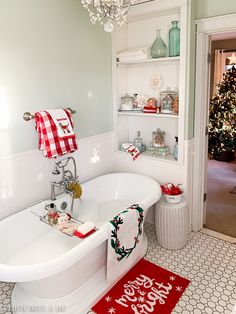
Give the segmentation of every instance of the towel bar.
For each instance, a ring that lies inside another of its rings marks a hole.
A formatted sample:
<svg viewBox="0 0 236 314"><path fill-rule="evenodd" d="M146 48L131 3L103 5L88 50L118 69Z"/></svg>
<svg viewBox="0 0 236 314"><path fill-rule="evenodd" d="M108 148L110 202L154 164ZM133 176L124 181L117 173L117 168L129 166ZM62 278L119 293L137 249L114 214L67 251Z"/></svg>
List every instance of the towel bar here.
<svg viewBox="0 0 236 314"><path fill-rule="evenodd" d="M35 115L30 113L31 112L25 112L23 116L23 119L26 121L28 121L35 118ZM70 111L71 114L75 114L76 112L77 111L70 108L65 108L69 111Z"/></svg>

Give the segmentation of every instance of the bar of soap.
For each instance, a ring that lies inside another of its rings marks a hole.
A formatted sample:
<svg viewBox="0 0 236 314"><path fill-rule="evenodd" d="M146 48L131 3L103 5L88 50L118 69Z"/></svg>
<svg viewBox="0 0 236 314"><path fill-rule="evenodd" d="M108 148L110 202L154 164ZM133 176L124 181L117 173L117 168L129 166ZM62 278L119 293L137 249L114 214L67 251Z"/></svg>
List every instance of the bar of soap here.
<svg viewBox="0 0 236 314"><path fill-rule="evenodd" d="M77 228L77 232L84 236L88 233L92 231L92 229L93 231L95 227L94 223L87 221L87 222L81 225Z"/></svg>

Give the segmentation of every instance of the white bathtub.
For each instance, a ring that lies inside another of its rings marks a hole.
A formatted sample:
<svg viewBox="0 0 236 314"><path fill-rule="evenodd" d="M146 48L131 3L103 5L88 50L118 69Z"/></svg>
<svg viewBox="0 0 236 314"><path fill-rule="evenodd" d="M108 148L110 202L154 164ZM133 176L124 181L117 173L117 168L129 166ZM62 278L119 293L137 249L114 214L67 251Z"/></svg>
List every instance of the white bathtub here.
<svg viewBox="0 0 236 314"><path fill-rule="evenodd" d="M113 283L106 283L106 254L108 221L133 203L139 203L146 213L148 208L160 199L161 193L159 184L151 178L142 175L131 173L114 173L101 176L82 184L83 194L81 199L74 202L73 216L82 221L92 220L99 230L84 240L74 237L69 237L40 221L39 216L44 214L44 206L52 201L44 201L28 208L0 222L0 281L17 282L13 291L12 303L16 313L20 313L24 305L24 313L31 313L34 306L38 306L37 313L45 313L52 308L55 312L58 306L62 306L65 314L85 314L91 306ZM68 210L72 201L69 195L64 194L57 198L56 203L59 210L63 202L68 204ZM146 240L144 237L140 258L145 254L147 246Z"/></svg>

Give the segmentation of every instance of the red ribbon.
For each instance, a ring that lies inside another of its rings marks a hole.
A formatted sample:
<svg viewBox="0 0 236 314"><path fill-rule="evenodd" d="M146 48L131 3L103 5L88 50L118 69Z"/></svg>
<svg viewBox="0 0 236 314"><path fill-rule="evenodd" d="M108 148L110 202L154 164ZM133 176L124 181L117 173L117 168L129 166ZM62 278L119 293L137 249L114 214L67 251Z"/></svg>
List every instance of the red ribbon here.
<svg viewBox="0 0 236 314"><path fill-rule="evenodd" d="M183 193L183 190L179 187L180 185L179 183L176 187L175 185L171 183L168 183L164 185L161 185L161 189L163 194L172 195L179 195Z"/></svg>

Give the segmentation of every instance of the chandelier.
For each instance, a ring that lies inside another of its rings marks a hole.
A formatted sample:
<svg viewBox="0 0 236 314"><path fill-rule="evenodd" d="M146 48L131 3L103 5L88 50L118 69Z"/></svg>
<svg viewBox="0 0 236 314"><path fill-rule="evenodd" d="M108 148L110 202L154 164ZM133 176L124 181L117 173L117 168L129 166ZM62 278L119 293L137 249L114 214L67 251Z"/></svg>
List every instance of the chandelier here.
<svg viewBox="0 0 236 314"><path fill-rule="evenodd" d="M94 24L97 22L103 25L105 31L108 32L112 32L114 25L114 21L117 25L121 26L126 20L126 16L130 6L131 2L131 0L81 0L81 2L84 8L88 10L90 19L92 24Z"/></svg>

